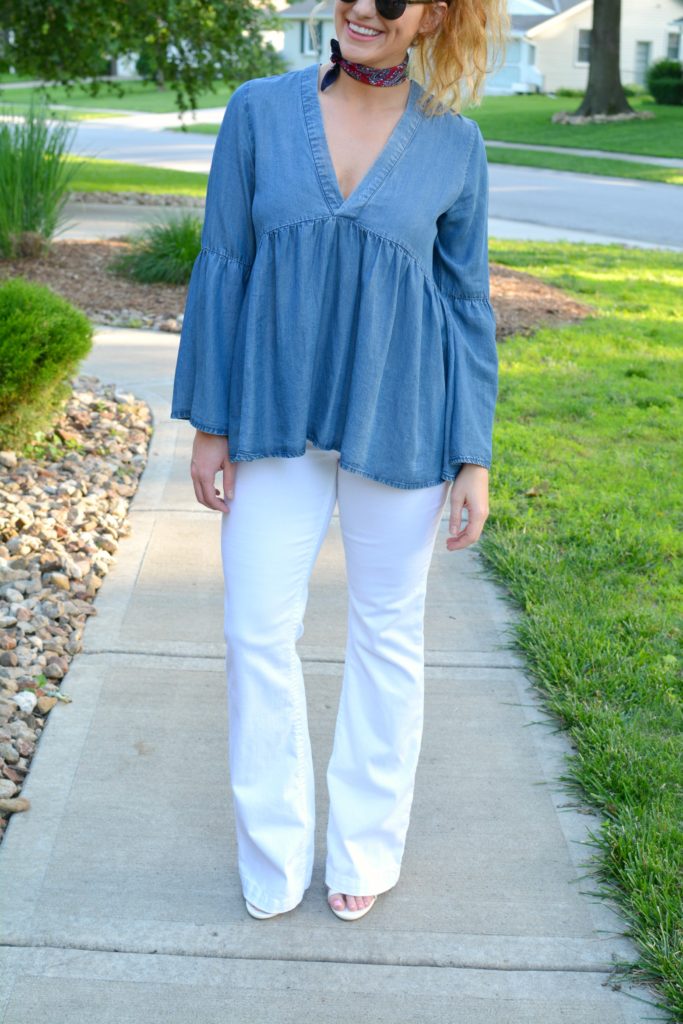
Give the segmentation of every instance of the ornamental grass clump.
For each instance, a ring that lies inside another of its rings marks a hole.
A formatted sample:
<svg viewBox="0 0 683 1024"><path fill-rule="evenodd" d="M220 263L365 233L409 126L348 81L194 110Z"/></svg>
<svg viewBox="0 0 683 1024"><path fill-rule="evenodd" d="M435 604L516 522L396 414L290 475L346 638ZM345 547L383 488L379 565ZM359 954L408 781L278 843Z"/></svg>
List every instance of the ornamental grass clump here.
<svg viewBox="0 0 683 1024"><path fill-rule="evenodd" d="M71 181L80 168L80 162L66 159L75 129L65 122L48 115L45 102L32 99L28 111L17 121L0 123L0 256L5 258L38 257L48 250L50 241L62 219Z"/></svg>
<svg viewBox="0 0 683 1024"><path fill-rule="evenodd" d="M111 261L110 268L116 273L144 283L185 284L189 282L193 266L201 248L202 221L194 214L185 212L172 219L150 224L137 235L131 238L131 249Z"/></svg>

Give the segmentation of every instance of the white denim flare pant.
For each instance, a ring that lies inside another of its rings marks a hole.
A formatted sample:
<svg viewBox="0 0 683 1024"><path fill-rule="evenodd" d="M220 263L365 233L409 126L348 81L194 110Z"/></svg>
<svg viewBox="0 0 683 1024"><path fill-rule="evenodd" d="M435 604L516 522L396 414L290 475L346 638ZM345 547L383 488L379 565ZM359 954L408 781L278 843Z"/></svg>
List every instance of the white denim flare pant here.
<svg viewBox="0 0 683 1024"><path fill-rule="evenodd" d="M225 588L225 627L230 773L238 848L238 864L244 897L266 912L294 909L310 885L313 871L315 814L314 777L303 672L295 643L302 635L310 576L337 501L348 579L348 633L342 686L332 750L326 776L329 798L326 844L325 882L334 891L356 895L380 894L398 882L408 826L423 728L424 684L424 614L427 576L449 483L414 489L392 487L339 468L339 452L315 448L309 440L303 457L265 457L238 464L230 512L222 515L221 548Z"/></svg>

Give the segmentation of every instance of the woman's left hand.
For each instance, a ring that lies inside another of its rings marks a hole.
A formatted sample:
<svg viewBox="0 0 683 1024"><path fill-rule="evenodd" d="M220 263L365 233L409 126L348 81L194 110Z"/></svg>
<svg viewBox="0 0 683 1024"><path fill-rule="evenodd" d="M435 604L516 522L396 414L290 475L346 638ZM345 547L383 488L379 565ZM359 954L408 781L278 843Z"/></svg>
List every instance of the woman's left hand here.
<svg viewBox="0 0 683 1024"><path fill-rule="evenodd" d="M451 487L450 498L451 507L449 529L450 536L447 537L446 544L448 550L459 550L476 542L479 538L489 514L488 491L489 472L486 468L477 464L468 463L462 465ZM468 517L466 525L462 529L462 510L467 507Z"/></svg>

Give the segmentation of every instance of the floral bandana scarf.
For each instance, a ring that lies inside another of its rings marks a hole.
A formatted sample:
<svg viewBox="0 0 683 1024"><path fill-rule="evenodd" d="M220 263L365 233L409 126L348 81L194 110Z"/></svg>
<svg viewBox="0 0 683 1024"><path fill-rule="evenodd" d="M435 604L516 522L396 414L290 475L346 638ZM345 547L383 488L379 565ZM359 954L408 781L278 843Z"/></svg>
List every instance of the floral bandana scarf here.
<svg viewBox="0 0 683 1024"><path fill-rule="evenodd" d="M337 79L342 68L352 77L367 84L377 86L394 86L405 80L408 76L407 69L409 59L408 54L400 64L386 68L379 68L346 60L342 55L339 40L332 38L331 43L332 54L330 58L334 66L326 72L320 87L322 92Z"/></svg>

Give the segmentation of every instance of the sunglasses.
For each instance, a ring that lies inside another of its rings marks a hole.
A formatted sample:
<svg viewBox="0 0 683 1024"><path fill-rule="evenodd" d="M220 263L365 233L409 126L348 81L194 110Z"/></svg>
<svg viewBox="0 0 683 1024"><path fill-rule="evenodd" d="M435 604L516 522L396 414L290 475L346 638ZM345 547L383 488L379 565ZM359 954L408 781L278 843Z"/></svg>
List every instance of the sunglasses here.
<svg viewBox="0 0 683 1024"><path fill-rule="evenodd" d="M375 0L375 6L378 14L383 18L387 20L395 20L399 18L403 15L408 4L438 2L438 0ZM347 3L355 2L355 0L342 0Z"/></svg>

